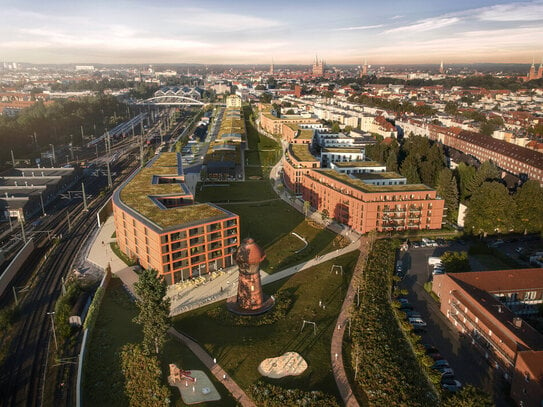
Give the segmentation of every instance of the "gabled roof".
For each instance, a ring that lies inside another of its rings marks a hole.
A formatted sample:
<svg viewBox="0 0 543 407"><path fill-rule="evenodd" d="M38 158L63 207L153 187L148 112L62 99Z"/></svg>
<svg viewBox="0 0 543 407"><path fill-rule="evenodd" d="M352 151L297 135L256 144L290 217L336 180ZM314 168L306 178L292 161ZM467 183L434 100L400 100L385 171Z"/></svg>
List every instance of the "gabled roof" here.
<svg viewBox="0 0 543 407"><path fill-rule="evenodd" d="M455 273L450 275L454 280L461 281L483 290L493 293L498 293L501 291L508 291L532 289L543 289L543 270L540 268L533 268L529 269L519 269L507 270L487 271L473 272Z"/></svg>

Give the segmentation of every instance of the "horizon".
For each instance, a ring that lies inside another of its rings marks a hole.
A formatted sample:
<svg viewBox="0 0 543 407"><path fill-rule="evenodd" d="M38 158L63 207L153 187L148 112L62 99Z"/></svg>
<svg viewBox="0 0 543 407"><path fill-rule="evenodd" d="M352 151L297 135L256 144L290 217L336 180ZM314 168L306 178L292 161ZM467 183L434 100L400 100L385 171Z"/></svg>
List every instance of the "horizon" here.
<svg viewBox="0 0 543 407"><path fill-rule="evenodd" d="M531 63L534 58L538 63L543 55L543 1L459 0L453 3L437 2L428 5L422 0L409 1L389 0L385 6L367 1L348 0L339 5L319 0L311 2L304 0L294 3L279 0L272 4L256 4L247 0L239 0L226 4L217 0L185 1L181 7L171 0L162 0L151 5L141 0L110 2L99 0L88 5L59 0L36 4L31 0L0 0L4 15L9 16L0 28L0 54L3 60L35 64L79 64L92 62L96 64L150 64L174 64L181 59L187 64L276 64L311 64L316 57L342 65L361 65L365 60L372 65L411 64L435 64L443 60L445 64L489 63Z"/></svg>

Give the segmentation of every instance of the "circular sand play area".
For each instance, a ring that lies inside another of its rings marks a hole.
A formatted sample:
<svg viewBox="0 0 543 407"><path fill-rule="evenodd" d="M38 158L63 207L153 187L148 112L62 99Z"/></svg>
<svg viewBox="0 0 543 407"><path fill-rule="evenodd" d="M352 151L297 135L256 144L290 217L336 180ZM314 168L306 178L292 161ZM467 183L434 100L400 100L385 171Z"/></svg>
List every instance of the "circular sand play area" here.
<svg viewBox="0 0 543 407"><path fill-rule="evenodd" d="M280 356L273 358L268 358L262 361L258 367L258 370L261 375L272 378L277 379L287 376L297 376L304 372L308 367L307 363L302 356L295 352L287 352Z"/></svg>

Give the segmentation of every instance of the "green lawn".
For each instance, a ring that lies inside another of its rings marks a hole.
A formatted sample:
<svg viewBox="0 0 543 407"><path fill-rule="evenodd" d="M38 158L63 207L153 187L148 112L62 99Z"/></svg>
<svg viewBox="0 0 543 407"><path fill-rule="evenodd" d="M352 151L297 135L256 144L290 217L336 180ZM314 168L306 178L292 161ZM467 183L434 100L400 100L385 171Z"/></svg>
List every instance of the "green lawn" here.
<svg viewBox="0 0 543 407"><path fill-rule="evenodd" d="M105 294L96 323L86 353L83 380L83 406L128 406L128 401L124 394L124 379L120 367L120 351L123 345L127 343L141 341L142 335L140 326L132 322L137 313L137 308L124 289L120 280L116 278L112 278ZM185 369L202 370L207 373L222 396L221 406L235 406L236 402L225 389L209 372L190 350L173 338L169 338L166 344L161 359L164 383L169 372L168 363L174 363ZM172 387L172 406L185 406L177 389ZM217 406L216 402L199 405L208 406Z"/></svg>
<svg viewBox="0 0 543 407"><path fill-rule="evenodd" d="M196 201L201 202L235 202L258 201L278 198L273 189L269 180L248 180L243 182L214 182L210 185L206 186L199 183L196 188Z"/></svg>
<svg viewBox="0 0 543 407"><path fill-rule="evenodd" d="M251 237L266 251L267 259L261 266L267 272L277 271L311 258L318 254L322 254L341 247L339 240L334 233L311 225L302 214L283 201L278 199L270 184L266 179L262 181L246 181L242 183L225 183L221 186L197 187L197 201L202 202L220 202L220 206L240 216L240 233L242 238ZM310 244L306 249L296 255L295 251L303 247L303 243L290 232L295 232L307 239Z"/></svg>
<svg viewBox="0 0 543 407"><path fill-rule="evenodd" d="M297 388L307 391L317 389L338 397L336 385L331 371L330 356L330 342L335 324L357 256L356 252L301 272L289 278L264 287L268 294L284 291L294 296L295 302L287 315L272 325L256 327L242 327L226 324L222 318L213 317L209 311L213 308L225 306L223 302L182 315L174 320L174 325L177 329L197 339L240 386L246 390L261 377L256 368L263 359L278 356L288 351L295 351L301 354L309 364L308 369L300 376L267 381L288 388ZM315 321L317 325L317 334L314 335L312 328L307 326L300 332L303 320ZM344 275L329 272L332 264L343 265ZM324 311L319 305L320 300L326 305Z"/></svg>

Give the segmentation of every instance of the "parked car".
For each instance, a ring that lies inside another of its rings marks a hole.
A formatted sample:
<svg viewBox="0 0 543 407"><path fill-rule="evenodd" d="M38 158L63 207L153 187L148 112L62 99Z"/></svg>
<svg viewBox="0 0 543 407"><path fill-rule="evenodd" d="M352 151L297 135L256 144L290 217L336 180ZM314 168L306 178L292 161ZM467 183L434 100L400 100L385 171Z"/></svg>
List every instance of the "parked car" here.
<svg viewBox="0 0 543 407"><path fill-rule="evenodd" d="M433 269L432 274L435 275L445 274L445 270L444 269L440 267L437 267Z"/></svg>
<svg viewBox="0 0 543 407"><path fill-rule="evenodd" d="M403 310L403 311L409 319L410 318L420 318L422 317L420 313L414 310Z"/></svg>
<svg viewBox="0 0 543 407"><path fill-rule="evenodd" d="M402 305L409 304L409 301L405 298L397 298L397 302L398 300Z"/></svg>
<svg viewBox="0 0 543 407"><path fill-rule="evenodd" d="M409 316L408 321L414 328L424 328L428 325L419 317L410 317Z"/></svg>
<svg viewBox="0 0 543 407"><path fill-rule="evenodd" d="M442 388L448 391L453 392L459 391L462 387L462 383L454 378L454 375L451 379L450 377L444 378L442 376L441 383Z"/></svg>
<svg viewBox="0 0 543 407"><path fill-rule="evenodd" d="M446 245L447 244L445 240L446 239L441 238L437 238L436 241L438 245L438 246L442 247Z"/></svg>
<svg viewBox="0 0 543 407"><path fill-rule="evenodd" d="M411 304L407 303L405 304L400 304L400 310L405 312L407 310L413 310L413 306Z"/></svg>
<svg viewBox="0 0 543 407"><path fill-rule="evenodd" d="M438 352L438 350L434 345L426 343L421 344L423 345L426 351L426 353Z"/></svg>
<svg viewBox="0 0 543 407"><path fill-rule="evenodd" d="M452 368L443 366L440 366L436 367L432 367L432 369L437 371L441 373L443 375L454 375L454 372ZM437 361L438 362L442 360Z"/></svg>

